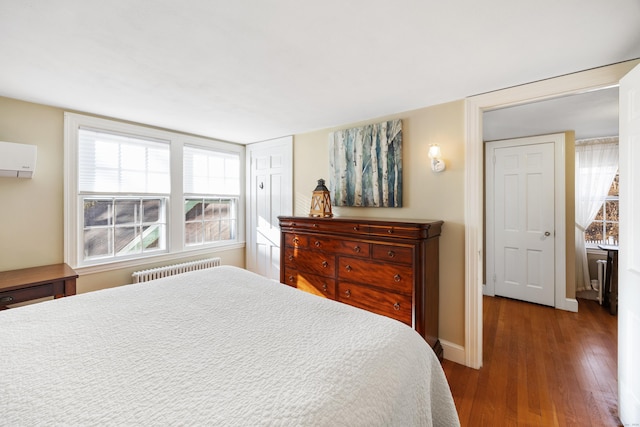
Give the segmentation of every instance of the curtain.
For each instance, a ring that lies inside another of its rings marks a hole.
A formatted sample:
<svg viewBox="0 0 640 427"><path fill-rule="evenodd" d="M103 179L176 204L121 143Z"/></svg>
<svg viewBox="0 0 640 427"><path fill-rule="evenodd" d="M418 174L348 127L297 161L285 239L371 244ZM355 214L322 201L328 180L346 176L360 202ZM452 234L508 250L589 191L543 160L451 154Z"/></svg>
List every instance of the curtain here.
<svg viewBox="0 0 640 427"><path fill-rule="evenodd" d="M618 137L614 138L607 138L577 141L575 150L576 154L575 169L576 213L575 223L576 227L576 291L591 289L586 250L584 232L594 219L605 200L617 171L618 167Z"/></svg>

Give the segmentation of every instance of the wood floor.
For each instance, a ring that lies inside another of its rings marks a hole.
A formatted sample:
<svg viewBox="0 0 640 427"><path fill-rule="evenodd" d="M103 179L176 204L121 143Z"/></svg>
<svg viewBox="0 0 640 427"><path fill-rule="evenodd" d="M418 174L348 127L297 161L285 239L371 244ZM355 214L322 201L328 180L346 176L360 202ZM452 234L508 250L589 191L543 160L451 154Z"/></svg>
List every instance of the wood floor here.
<svg viewBox="0 0 640 427"><path fill-rule="evenodd" d="M451 388L462 426L620 426L617 414L617 317L611 315L595 301L579 299L579 314L533 304L496 297L483 297L484 332L483 349L483 368L476 370L445 360L443 366Z"/></svg>

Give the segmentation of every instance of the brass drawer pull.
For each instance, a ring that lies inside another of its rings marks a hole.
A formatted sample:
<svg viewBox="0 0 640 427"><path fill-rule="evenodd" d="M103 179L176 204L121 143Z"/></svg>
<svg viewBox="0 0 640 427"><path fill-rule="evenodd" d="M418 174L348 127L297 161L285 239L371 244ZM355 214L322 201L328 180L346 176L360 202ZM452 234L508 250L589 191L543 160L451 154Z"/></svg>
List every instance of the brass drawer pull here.
<svg viewBox="0 0 640 427"><path fill-rule="evenodd" d="M389 252L388 250L388 256L391 258L395 257L395 252L390 250Z"/></svg>
<svg viewBox="0 0 640 427"><path fill-rule="evenodd" d="M358 227L357 225L353 227L354 232L355 231L358 231L359 229L359 225Z"/></svg>
<svg viewBox="0 0 640 427"><path fill-rule="evenodd" d="M313 228L318 228L318 224L315 223L311 226L313 226Z"/></svg>
<svg viewBox="0 0 640 427"><path fill-rule="evenodd" d="M328 290L328 288L326 284L322 284L324 285L322 287L324 292L327 292Z"/></svg>
<svg viewBox="0 0 640 427"><path fill-rule="evenodd" d="M388 234L393 234L393 229L388 229Z"/></svg>
<svg viewBox="0 0 640 427"><path fill-rule="evenodd" d="M356 246L353 248L356 253L359 253L361 250L362 249L358 246Z"/></svg>
<svg viewBox="0 0 640 427"><path fill-rule="evenodd" d="M399 274L395 274L397 275L394 275L394 279L396 282L400 282L401 280L401 276Z"/></svg>
<svg viewBox="0 0 640 427"><path fill-rule="evenodd" d="M0 303L8 303L12 301L13 301L14 298L11 296L5 296L0 298Z"/></svg>
<svg viewBox="0 0 640 427"><path fill-rule="evenodd" d="M352 271L352 267L350 265L346 265L346 268L345 266L346 271L350 272Z"/></svg>
<svg viewBox="0 0 640 427"><path fill-rule="evenodd" d="M298 238L294 238L293 241L294 245L295 245L299 244L299 240Z"/></svg>
<svg viewBox="0 0 640 427"><path fill-rule="evenodd" d="M350 298L351 294L350 290L348 288L345 292L345 296L348 298Z"/></svg>
<svg viewBox="0 0 640 427"><path fill-rule="evenodd" d="M294 259L293 255L290 254L288 257L289 261L292 261Z"/></svg>
<svg viewBox="0 0 640 427"><path fill-rule="evenodd" d="M314 243L316 247L320 247L321 244L320 241L315 241L315 243Z"/></svg>
<svg viewBox="0 0 640 427"><path fill-rule="evenodd" d="M291 282L294 282L294 276L290 275L288 279L290 283Z"/></svg>
<svg viewBox="0 0 640 427"><path fill-rule="evenodd" d="M329 264L328 263L327 261L322 261L322 267L327 268Z"/></svg>
<svg viewBox="0 0 640 427"><path fill-rule="evenodd" d="M400 309L400 303L396 302L393 306L394 310L399 311Z"/></svg>

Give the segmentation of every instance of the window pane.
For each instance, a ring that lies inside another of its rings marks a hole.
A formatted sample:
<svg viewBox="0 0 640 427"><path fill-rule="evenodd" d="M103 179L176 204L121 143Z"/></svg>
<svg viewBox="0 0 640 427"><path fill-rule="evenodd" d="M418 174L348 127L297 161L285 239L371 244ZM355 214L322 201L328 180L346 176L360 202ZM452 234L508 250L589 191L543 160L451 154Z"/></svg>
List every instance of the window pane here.
<svg viewBox="0 0 640 427"><path fill-rule="evenodd" d="M165 141L147 139L140 137L133 137L106 132L80 128L79 132L78 153L79 191L84 192L107 192L116 193L121 192L146 194L151 193L162 193L167 195L170 191L169 144Z"/></svg>
<svg viewBox="0 0 640 427"><path fill-rule="evenodd" d="M164 234L164 226L162 225L143 226L143 250L164 249L164 245L161 243L163 239L162 237Z"/></svg>
<svg viewBox="0 0 640 427"><path fill-rule="evenodd" d="M107 199L84 198L86 225L83 231L84 235L85 259L125 256L142 253L148 251L157 251L166 250L166 225L164 221L166 206L166 198L127 198L119 199L115 197Z"/></svg>
<svg viewBox="0 0 640 427"><path fill-rule="evenodd" d="M117 227L115 230L115 250L118 255L124 255L141 252L141 241L139 227Z"/></svg>
<svg viewBox="0 0 640 427"><path fill-rule="evenodd" d="M185 200L185 221L189 221L200 220L202 215L202 210L203 204L201 200Z"/></svg>
<svg viewBox="0 0 640 427"><path fill-rule="evenodd" d="M585 241L590 242L603 242L603 226L602 222L594 221L590 225L585 231Z"/></svg>
<svg viewBox="0 0 640 427"><path fill-rule="evenodd" d="M185 244L188 245L198 244L202 242L202 223L198 222L193 222L185 224Z"/></svg>
<svg viewBox="0 0 640 427"><path fill-rule="evenodd" d="M617 223L607 223L606 226L606 238L605 243L610 244L618 244L618 238L619 234L618 225Z"/></svg>
<svg viewBox="0 0 640 427"><path fill-rule="evenodd" d="M112 200L107 200L85 199L84 204L84 227L103 226L112 224L113 219Z"/></svg>
<svg viewBox="0 0 640 427"><path fill-rule="evenodd" d="M618 222L619 214L619 205L618 200L610 200L605 202L606 210L606 219L607 221L611 221Z"/></svg>
<svg viewBox="0 0 640 427"><path fill-rule="evenodd" d="M140 203L138 199L134 200L120 200L115 202L115 216L117 225L126 224L134 224L138 222L140 217L139 212L138 213Z"/></svg>
<svg viewBox="0 0 640 427"><path fill-rule="evenodd" d="M612 183L611 187L609 191L608 196L613 196L618 197L619 195L619 174L616 174L616 175Z"/></svg>
<svg viewBox="0 0 640 427"><path fill-rule="evenodd" d="M603 214L603 210L604 209L600 208L594 220L601 221L604 219Z"/></svg>
<svg viewBox="0 0 640 427"><path fill-rule="evenodd" d="M235 196L239 195L240 185L240 167L239 154L235 153L226 153L199 147L185 146L183 152L183 164L184 192L192 194L202 194L231 195Z"/></svg>
<svg viewBox="0 0 640 427"><path fill-rule="evenodd" d="M160 200L145 200L141 203L143 203L143 223L151 223L159 221L160 217L160 211L161 205Z"/></svg>
<svg viewBox="0 0 640 427"><path fill-rule="evenodd" d="M96 228L94 229L89 229L84 231L84 258L87 259L98 258L113 255L113 244L111 228Z"/></svg>

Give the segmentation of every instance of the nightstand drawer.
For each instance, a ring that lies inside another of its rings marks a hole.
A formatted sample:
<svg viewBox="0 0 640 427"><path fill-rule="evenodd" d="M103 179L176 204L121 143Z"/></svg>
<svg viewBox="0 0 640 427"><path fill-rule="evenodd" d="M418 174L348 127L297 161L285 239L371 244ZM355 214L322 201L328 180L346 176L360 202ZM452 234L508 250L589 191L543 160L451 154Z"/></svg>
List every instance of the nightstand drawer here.
<svg viewBox="0 0 640 427"><path fill-rule="evenodd" d="M36 299L52 296L54 295L53 290L53 282L45 284L9 291L0 292L0 306L23 302Z"/></svg>

